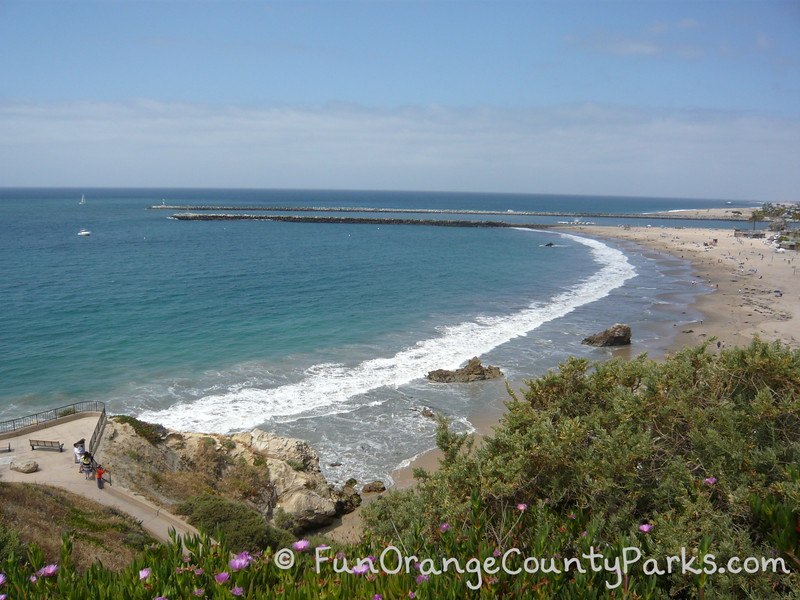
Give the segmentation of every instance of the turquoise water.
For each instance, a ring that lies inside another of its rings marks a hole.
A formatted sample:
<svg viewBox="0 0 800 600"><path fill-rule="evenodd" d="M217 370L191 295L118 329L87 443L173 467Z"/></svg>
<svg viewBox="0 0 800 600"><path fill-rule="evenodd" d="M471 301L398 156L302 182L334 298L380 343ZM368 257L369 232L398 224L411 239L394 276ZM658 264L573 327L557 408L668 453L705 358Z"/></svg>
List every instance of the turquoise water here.
<svg viewBox="0 0 800 600"><path fill-rule="evenodd" d="M643 324L673 320L688 278L686 265L653 260L630 249L553 233L511 230L253 222L179 222L146 207L160 203L244 204L496 210L550 210L636 212L719 206L721 201L380 192L173 190L0 190L0 299L0 420L81 400L106 400L111 411L134 414L177 428L222 432L261 426L310 440L321 452L331 478L383 477L400 463L431 445L432 423L418 415L422 405L441 410L467 431L470 414L505 397L499 383L449 387L433 386L422 379L429 369L456 367L475 354L518 379L537 374L572 352L600 358L601 353L578 344L585 333L619 320ZM91 237L76 236L80 228L91 229Z"/></svg>

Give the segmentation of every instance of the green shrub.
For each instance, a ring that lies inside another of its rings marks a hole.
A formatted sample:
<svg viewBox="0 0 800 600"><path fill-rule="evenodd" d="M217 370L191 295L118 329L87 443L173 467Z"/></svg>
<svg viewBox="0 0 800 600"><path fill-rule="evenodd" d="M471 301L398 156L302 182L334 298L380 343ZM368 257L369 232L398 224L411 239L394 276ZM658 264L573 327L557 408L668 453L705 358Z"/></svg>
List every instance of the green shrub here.
<svg viewBox="0 0 800 600"><path fill-rule="evenodd" d="M227 468L224 473L224 477L218 483L217 487L220 492L229 497L243 501L249 501L257 504L261 503L272 494L273 486L269 477L269 471L267 467L247 464L244 459L240 460Z"/></svg>
<svg viewBox="0 0 800 600"><path fill-rule="evenodd" d="M240 502L233 502L220 497L207 494L193 497L177 506L177 512L188 517L189 522L205 533L217 536L229 547L241 550L256 551L263 550L268 547L277 548L290 544L295 538L288 532L269 525L261 514Z"/></svg>
<svg viewBox="0 0 800 600"><path fill-rule="evenodd" d="M113 418L117 422L127 424L134 429L135 433L154 445L160 443L167 434L167 429L160 425L144 422L130 416L124 415L118 415Z"/></svg>
<svg viewBox="0 0 800 600"><path fill-rule="evenodd" d="M301 461L293 459L286 459L286 463L295 471L306 471L306 465Z"/></svg>
<svg viewBox="0 0 800 600"><path fill-rule="evenodd" d="M279 508L274 511L273 520L275 527L292 533L296 535L300 533L302 529L298 525L295 518L290 514L286 512L281 508Z"/></svg>

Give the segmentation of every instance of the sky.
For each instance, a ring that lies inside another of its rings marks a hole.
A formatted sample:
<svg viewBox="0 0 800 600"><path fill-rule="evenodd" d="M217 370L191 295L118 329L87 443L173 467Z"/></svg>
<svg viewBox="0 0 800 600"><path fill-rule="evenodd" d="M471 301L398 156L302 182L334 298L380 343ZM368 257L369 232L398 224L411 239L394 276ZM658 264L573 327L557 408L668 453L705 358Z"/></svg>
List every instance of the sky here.
<svg viewBox="0 0 800 600"><path fill-rule="evenodd" d="M419 190L611 195L787 201L800 200L800 1L506 1L246 1L0 0L0 186L185 187Z"/></svg>

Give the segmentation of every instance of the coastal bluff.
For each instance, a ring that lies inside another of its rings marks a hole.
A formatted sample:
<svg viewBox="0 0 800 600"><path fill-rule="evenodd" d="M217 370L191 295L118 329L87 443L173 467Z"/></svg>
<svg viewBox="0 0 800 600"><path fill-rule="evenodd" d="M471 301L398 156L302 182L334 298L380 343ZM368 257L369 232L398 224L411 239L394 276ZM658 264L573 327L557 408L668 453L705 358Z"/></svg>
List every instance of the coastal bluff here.
<svg viewBox="0 0 800 600"><path fill-rule="evenodd" d="M109 420L101 446L95 454L110 472L112 481L146 497L166 509L173 510L181 503L195 496L208 494L243 503L272 521L279 513L290 517L299 529L312 529L326 525L338 516L353 511L362 499L351 485L338 490L326 481L319 468L319 456L306 441L279 436L259 429L230 435L179 432L127 417L114 417Z"/></svg>

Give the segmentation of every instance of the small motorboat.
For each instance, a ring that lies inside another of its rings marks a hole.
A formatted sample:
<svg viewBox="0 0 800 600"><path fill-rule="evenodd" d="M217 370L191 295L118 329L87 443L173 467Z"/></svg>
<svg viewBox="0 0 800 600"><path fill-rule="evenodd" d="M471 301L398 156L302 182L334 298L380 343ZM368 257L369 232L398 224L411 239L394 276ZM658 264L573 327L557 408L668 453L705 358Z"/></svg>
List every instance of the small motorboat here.
<svg viewBox="0 0 800 600"><path fill-rule="evenodd" d="M78 233L77 235L79 236L86 237L91 235L91 233L89 230L85 229L81 229Z"/></svg>

